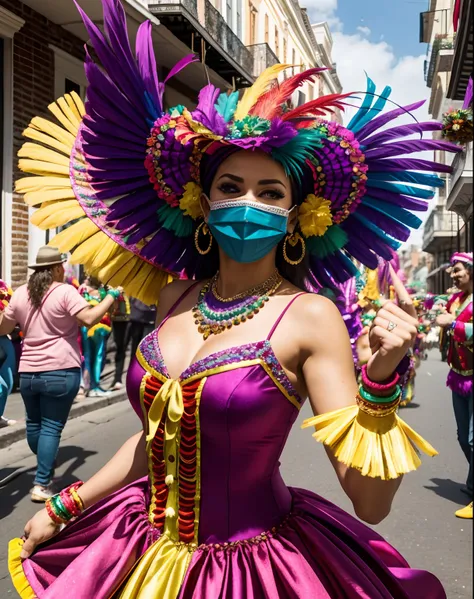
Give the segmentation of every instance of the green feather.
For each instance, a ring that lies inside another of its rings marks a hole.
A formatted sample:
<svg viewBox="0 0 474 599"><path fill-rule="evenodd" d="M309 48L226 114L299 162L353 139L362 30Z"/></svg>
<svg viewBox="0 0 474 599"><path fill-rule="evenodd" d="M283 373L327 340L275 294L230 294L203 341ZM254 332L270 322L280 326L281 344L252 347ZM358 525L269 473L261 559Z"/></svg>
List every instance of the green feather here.
<svg viewBox="0 0 474 599"><path fill-rule="evenodd" d="M174 232L177 237L187 237L193 234L193 223L192 218L184 214L182 210L178 207L173 207L165 204L157 210L157 212L159 219L163 227L168 230Z"/></svg>
<svg viewBox="0 0 474 599"><path fill-rule="evenodd" d="M226 122L229 122L232 118L235 112L237 105L239 97L239 92L235 91L230 94L225 93L221 93L218 98L217 102L215 105L217 112L223 117Z"/></svg>
<svg viewBox="0 0 474 599"><path fill-rule="evenodd" d="M323 236L312 236L306 239L306 244L309 252L318 258L321 259L334 254L345 246L348 241L348 237L345 231L337 225L331 225Z"/></svg>
<svg viewBox="0 0 474 599"><path fill-rule="evenodd" d="M299 130L297 135L283 146L272 150L271 156L284 167L287 175L295 177L303 177L303 167L307 160L314 159L315 150L322 147L321 136L322 134L315 129L307 129L305 130Z"/></svg>

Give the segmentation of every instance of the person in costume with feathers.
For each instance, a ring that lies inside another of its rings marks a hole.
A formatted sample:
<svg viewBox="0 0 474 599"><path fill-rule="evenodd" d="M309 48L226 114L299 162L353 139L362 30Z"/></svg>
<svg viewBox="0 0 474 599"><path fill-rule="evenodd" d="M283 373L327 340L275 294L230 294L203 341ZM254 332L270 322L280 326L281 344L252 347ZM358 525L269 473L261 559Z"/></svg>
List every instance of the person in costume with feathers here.
<svg viewBox="0 0 474 599"><path fill-rule="evenodd" d="M450 263L450 274L456 287L459 291L453 294L447 303L445 311L437 317L436 321L438 325L442 327L449 341L447 360L450 369L447 380L447 386L451 390L459 444L468 462L468 473L466 483L462 490L471 497L471 501L466 507L456 511L455 515L460 518L467 519L473 519L473 505L472 501L473 487L473 345L473 254L468 252L455 252L451 258Z"/></svg>
<svg viewBox="0 0 474 599"><path fill-rule="evenodd" d="M359 110L346 128L324 118L334 107L342 108L348 96L328 95L291 110L287 102L303 81L315 79L321 69L311 69L277 84L285 65L274 65L242 94L221 92L209 84L200 91L196 109L162 107L165 83L196 57L186 57L159 82L149 22L139 27L134 54L129 45L123 9L117 0L104 0L104 34L78 6L102 69L87 55L85 68L89 83L85 108L74 93L49 106L60 125L36 117L24 134L31 139L21 150L20 168L30 174L16 185L28 204L40 206L31 219L46 229L77 220L53 242L100 280L150 304L158 300L158 327L142 341L128 370L127 391L141 428L93 478L63 490L26 524L24 535L9 544L9 568L21 598L53 599L74 590L76 599L206 599L217 597L243 599L444 598L443 586L431 573L410 568L402 556L371 528L311 491L287 487L279 474L279 456L306 397L316 415L303 422L326 447L329 459L359 518L375 524L387 516L403 475L419 467L418 449L435 456L436 450L396 416L400 395L398 367L416 335L416 320L390 301L379 311L369 334L372 354L357 386L346 325L332 302L311 292L334 280L343 282L356 274L351 257L373 269L420 221L411 211L426 209L441 181L432 171L448 171L448 167L403 155L434 148L457 151L451 143L423 138L423 133L441 128L438 123L418 123L381 128L422 104L384 111L391 89L377 93L371 79ZM404 139L417 132L421 139Z"/></svg>

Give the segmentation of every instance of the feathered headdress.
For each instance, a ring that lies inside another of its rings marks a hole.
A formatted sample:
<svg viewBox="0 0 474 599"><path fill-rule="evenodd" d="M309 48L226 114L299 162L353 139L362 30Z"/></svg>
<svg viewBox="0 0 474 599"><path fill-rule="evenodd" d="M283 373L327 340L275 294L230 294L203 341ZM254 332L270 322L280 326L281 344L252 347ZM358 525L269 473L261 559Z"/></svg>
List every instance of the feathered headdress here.
<svg viewBox="0 0 474 599"><path fill-rule="evenodd" d="M264 72L239 100L239 92L222 93L211 84L201 89L194 111L181 106L166 109L163 103L166 82L197 57L185 56L161 82L158 77L149 21L140 25L134 54L129 45L124 10L118 0L104 0L104 34L78 6L100 66L87 53L85 69L89 84L85 108L77 94L67 94L49 107L58 123L35 117L23 134L30 139L20 151L20 169L33 175L17 181L17 191L25 194L25 202L38 208L31 221L43 229L67 227L50 242L63 252L72 251L72 262L84 264L87 271L109 285L122 285L129 294L149 303L155 302L160 288L172 277L198 277L201 258L194 245L194 234L200 218L201 160L224 147L265 152L283 165L293 182L309 178L312 186L301 199L299 226L307 245L309 279L324 285L332 279L342 282L356 274L351 256L374 270L379 255L389 261L392 250L422 223L412 212L426 210L435 188L444 184L432 171L449 172L450 167L405 155L427 150L459 151L457 145L423 138L421 134L443 128L436 122L396 125L397 118L420 107L423 102L383 112L391 91L388 87L377 97L374 83L368 78L367 92L358 111L347 127L324 119L324 115L342 107L349 94L324 96L292 109L288 102L296 88L317 76L320 69L311 69L279 84L276 79L286 65L276 65ZM409 139L419 133L420 139Z"/></svg>
<svg viewBox="0 0 474 599"><path fill-rule="evenodd" d="M451 266L459 262L472 266L473 266L473 253L471 252L455 252L451 257L450 262Z"/></svg>

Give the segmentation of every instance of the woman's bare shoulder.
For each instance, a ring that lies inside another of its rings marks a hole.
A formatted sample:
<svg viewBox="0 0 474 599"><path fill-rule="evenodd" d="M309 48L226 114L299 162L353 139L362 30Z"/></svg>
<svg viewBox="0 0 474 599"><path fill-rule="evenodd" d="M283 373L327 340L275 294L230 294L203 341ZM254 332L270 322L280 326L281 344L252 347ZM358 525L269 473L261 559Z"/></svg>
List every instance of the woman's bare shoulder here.
<svg viewBox="0 0 474 599"><path fill-rule="evenodd" d="M165 286L161 291L158 298L157 305L160 311L169 310L174 303L191 287L197 283L193 280L175 280Z"/></svg>

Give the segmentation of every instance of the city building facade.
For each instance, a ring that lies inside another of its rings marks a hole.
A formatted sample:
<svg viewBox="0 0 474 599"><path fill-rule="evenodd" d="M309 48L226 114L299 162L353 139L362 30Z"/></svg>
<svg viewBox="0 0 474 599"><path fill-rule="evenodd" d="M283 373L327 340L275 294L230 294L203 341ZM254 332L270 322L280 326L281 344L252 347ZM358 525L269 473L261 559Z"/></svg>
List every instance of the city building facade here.
<svg viewBox="0 0 474 599"><path fill-rule="evenodd" d="M429 101L429 111L433 119L441 121L445 112L461 107L473 65L472 0L431 0L429 10L420 14L420 42L428 44L424 75L427 85L431 90ZM445 185L439 191L433 208L425 224L423 242L423 249L434 257L428 276L428 291L441 293L450 285L445 270L451 254L455 251L472 251L472 142L453 158L441 151L435 152L435 160L452 165L453 173L445 176ZM441 133L434 133L432 137L441 138Z"/></svg>

